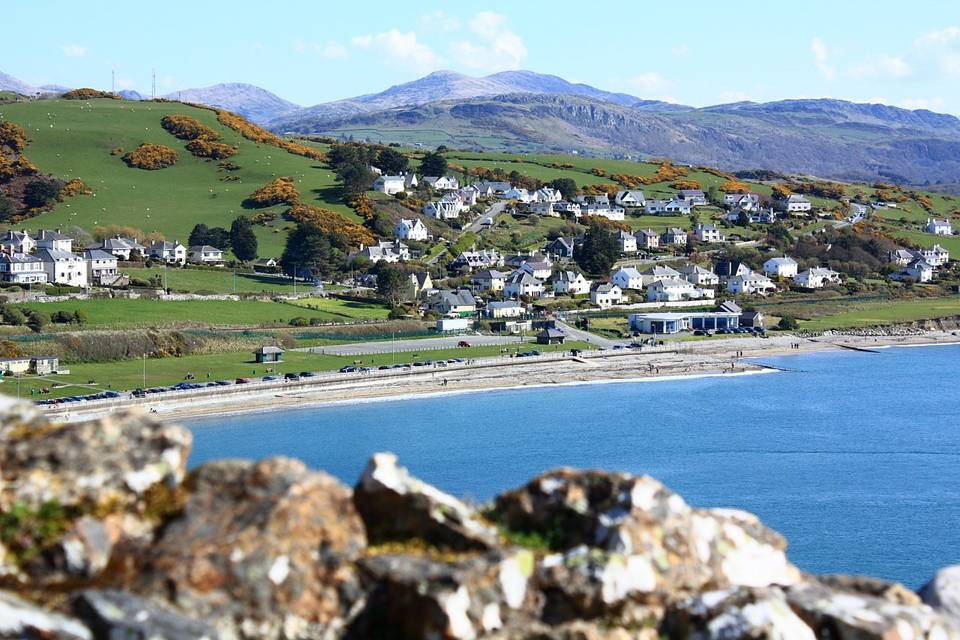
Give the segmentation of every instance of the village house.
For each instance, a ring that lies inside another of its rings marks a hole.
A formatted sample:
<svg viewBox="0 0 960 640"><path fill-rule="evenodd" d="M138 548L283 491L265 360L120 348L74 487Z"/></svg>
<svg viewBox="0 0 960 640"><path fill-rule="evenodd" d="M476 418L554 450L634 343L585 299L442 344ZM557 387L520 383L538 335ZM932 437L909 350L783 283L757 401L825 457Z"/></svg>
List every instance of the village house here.
<svg viewBox="0 0 960 640"><path fill-rule="evenodd" d="M710 287L719 285L719 276L710 270L695 264L687 264L679 269L681 276L688 281L699 286L706 286Z"/></svg>
<svg viewBox="0 0 960 640"><path fill-rule="evenodd" d="M405 190L409 190L417 188L419 183L418 179L415 173L411 172L402 174L402 178L403 176Z"/></svg>
<svg viewBox="0 0 960 640"><path fill-rule="evenodd" d="M545 260L528 260L530 261L525 261L520 265L520 269L528 273L541 280L546 280L552 275L552 263Z"/></svg>
<svg viewBox="0 0 960 640"><path fill-rule="evenodd" d="M221 249L208 245L189 246L188 253L188 261L195 264L203 264L219 266L223 265L223 253Z"/></svg>
<svg viewBox="0 0 960 640"><path fill-rule="evenodd" d="M560 258L572 258L574 254L574 242L572 238L557 237L544 247L544 251L548 254Z"/></svg>
<svg viewBox="0 0 960 640"><path fill-rule="evenodd" d="M797 275L798 271L798 265L795 260L787 256L777 257L768 259L762 266L763 272L769 276L787 278L791 278Z"/></svg>
<svg viewBox="0 0 960 640"><path fill-rule="evenodd" d="M761 199L759 194L755 193L725 193L723 196L723 205L734 210L741 210L747 212L759 211L760 207Z"/></svg>
<svg viewBox="0 0 960 640"><path fill-rule="evenodd" d="M147 251L147 255L151 258L161 260L168 264L185 264L187 259L187 247L178 242L160 241L152 242Z"/></svg>
<svg viewBox="0 0 960 640"><path fill-rule="evenodd" d="M664 200L653 199L645 201L645 212L652 215L666 215L670 216L677 215L689 215L692 210L692 206L687 201L678 199Z"/></svg>
<svg viewBox="0 0 960 640"><path fill-rule="evenodd" d="M707 198L702 190L698 189L683 189L678 192L676 199L680 201L684 201L692 207L701 206L708 204Z"/></svg>
<svg viewBox="0 0 960 640"><path fill-rule="evenodd" d="M438 200L429 202L424 205L422 210L425 215L438 219L445 220L456 219L464 209L463 204L459 197L455 194L447 193Z"/></svg>
<svg viewBox="0 0 960 640"><path fill-rule="evenodd" d="M628 231L620 230L617 235L620 246L621 253L628 254L636 254L638 247L637 238Z"/></svg>
<svg viewBox="0 0 960 640"><path fill-rule="evenodd" d="M41 259L33 255L22 253L5 253L0 253L0 280L5 283L22 285L43 284L47 282L47 274Z"/></svg>
<svg viewBox="0 0 960 640"><path fill-rule="evenodd" d="M647 301L652 302L675 302L694 299L712 299L714 295L713 289L699 289L689 282L685 280L674 278L655 280L647 286Z"/></svg>
<svg viewBox="0 0 960 640"><path fill-rule="evenodd" d="M500 292L504 290L505 283L508 275L499 271L491 269L486 269L474 273L471 277L471 283L477 290L482 291Z"/></svg>
<svg viewBox="0 0 960 640"><path fill-rule="evenodd" d="M711 330L739 328L740 312L719 311L685 312L668 312L631 314L628 319L631 330L642 333L667 335L694 330Z"/></svg>
<svg viewBox="0 0 960 640"><path fill-rule="evenodd" d="M787 213L802 213L811 211L812 207L812 203L805 197L799 194L792 194L778 201L780 208Z"/></svg>
<svg viewBox="0 0 960 640"><path fill-rule="evenodd" d="M931 234L938 235L949 236L953 234L952 225L948 220L932 218L928 218L927 222L926 231Z"/></svg>
<svg viewBox="0 0 960 640"><path fill-rule="evenodd" d="M688 234L685 230L678 228L669 228L662 234L660 239L661 245L668 246L686 246Z"/></svg>
<svg viewBox="0 0 960 640"><path fill-rule="evenodd" d="M614 201L617 205L627 208L641 208L645 207L646 199L643 191L637 190L622 190L617 192Z"/></svg>
<svg viewBox="0 0 960 640"><path fill-rule="evenodd" d="M739 275L731 277L727 281L727 290L735 294L754 294L765 295L770 292L775 290L776 286L768 277L758 273L751 272L745 275Z"/></svg>
<svg viewBox="0 0 960 640"><path fill-rule="evenodd" d="M423 176L421 182L438 191L455 191L459 189L459 181L455 178L444 176L435 177L431 176Z"/></svg>
<svg viewBox="0 0 960 640"><path fill-rule="evenodd" d="M394 232L396 237L403 240L424 241L428 239L429 233L425 224L419 218L413 219L400 219L395 227Z"/></svg>
<svg viewBox="0 0 960 640"><path fill-rule="evenodd" d="M658 233L651 228L638 230L634 235L635 240L638 249L643 249L647 250L652 249L658 249L660 242L660 237Z"/></svg>
<svg viewBox="0 0 960 640"><path fill-rule="evenodd" d="M922 259L916 259L910 263L900 271L891 275L891 279L899 281L910 280L919 283L930 282L934 276L934 267Z"/></svg>
<svg viewBox="0 0 960 640"><path fill-rule="evenodd" d="M537 333L536 338L537 345L546 345L563 344L566 337L566 334L561 330L548 327Z"/></svg>
<svg viewBox="0 0 960 640"><path fill-rule="evenodd" d="M463 251L455 260L450 263L449 268L455 270L467 269L471 271L478 269L483 269L500 266L504 266L504 259L502 255L495 250L482 250L478 251Z"/></svg>
<svg viewBox="0 0 960 640"><path fill-rule="evenodd" d="M623 221L625 218L625 210L621 207L616 206L612 207L607 203L592 203L590 204L581 205L581 216L592 216L603 217L612 221Z"/></svg>
<svg viewBox="0 0 960 640"><path fill-rule="evenodd" d="M489 318L495 319L512 318L518 318L524 316L526 312L525 306L519 302L514 300L508 301L494 301L487 304L485 308L484 315Z"/></svg>
<svg viewBox="0 0 960 640"><path fill-rule="evenodd" d="M59 372L59 358L56 356L30 356L30 371L38 375L46 375Z"/></svg>
<svg viewBox="0 0 960 640"><path fill-rule="evenodd" d="M419 297L423 292L433 288L433 282L429 272L424 271L422 272L415 272L410 274L410 279L413 289L414 297Z"/></svg>
<svg viewBox="0 0 960 640"><path fill-rule="evenodd" d="M828 283L840 284L841 278L839 273L827 268L815 267L796 274L793 278L795 285L809 289L820 289Z"/></svg>
<svg viewBox="0 0 960 640"><path fill-rule="evenodd" d="M566 270L557 272L553 277L552 282L554 292L558 294L565 294L573 296L580 295L584 295L589 294L592 282L584 277L582 273L576 271Z"/></svg>
<svg viewBox="0 0 960 640"><path fill-rule="evenodd" d="M375 179L372 189L378 192L384 193L388 195L394 195L405 191L407 185L405 175L388 176L382 175Z"/></svg>
<svg viewBox="0 0 960 640"><path fill-rule="evenodd" d="M88 281L96 285L108 286L116 281L118 276L118 258L112 254L99 249L85 249L83 257L86 264Z"/></svg>
<svg viewBox="0 0 960 640"><path fill-rule="evenodd" d="M427 309L446 317L471 317L476 311L476 301L472 293L467 289L446 289L436 291L427 297Z"/></svg>
<svg viewBox="0 0 960 640"><path fill-rule="evenodd" d="M658 280L667 279L682 279L682 274L677 270L665 265L655 265L645 268L640 274L643 288Z"/></svg>
<svg viewBox="0 0 960 640"><path fill-rule="evenodd" d="M641 290L645 287L644 279L640 272L634 267L622 267L611 275L611 283L615 284L622 290Z"/></svg>
<svg viewBox="0 0 960 640"><path fill-rule="evenodd" d="M468 188L459 189L456 194L459 198L463 207L468 208L472 207L477 204L478 198L478 193L474 188L466 187Z"/></svg>
<svg viewBox="0 0 960 640"><path fill-rule="evenodd" d="M623 293L621 288L617 284L610 283L600 285L595 289L590 292L591 302L596 305L601 309L606 309L622 303L623 299Z"/></svg>
<svg viewBox="0 0 960 640"><path fill-rule="evenodd" d="M538 298L542 297L544 290L543 282L526 271L522 270L518 270L509 275L505 281L504 288L504 296L511 298L517 298L523 296Z"/></svg>
<svg viewBox="0 0 960 640"><path fill-rule="evenodd" d="M548 217L560 217L560 214L554 210L554 203L550 201L539 201L537 202L531 202L528 206L527 210L529 214Z"/></svg>
<svg viewBox="0 0 960 640"><path fill-rule="evenodd" d="M571 217L578 218L582 216L581 206L579 203L566 201L561 201L554 204L554 211L562 215L573 216Z"/></svg>
<svg viewBox="0 0 960 640"><path fill-rule="evenodd" d="M739 261L722 260L717 263L715 272L720 278L725 279L737 276L748 275L752 270L748 265Z"/></svg>
<svg viewBox="0 0 960 640"><path fill-rule="evenodd" d="M950 258L950 252L939 244L936 244L929 248L913 251L912 254L917 258L921 258L933 267L939 267L947 264Z"/></svg>
<svg viewBox="0 0 960 640"><path fill-rule="evenodd" d="M352 255L366 258L373 263L381 262L392 263L398 262L402 260L409 260L410 256L409 247L399 240L392 241L381 241L374 245L367 246L361 245L359 250Z"/></svg>
<svg viewBox="0 0 960 640"><path fill-rule="evenodd" d="M73 252L73 240L72 238L57 231L46 230L42 230L33 237L35 244L35 248L39 248L51 249L56 251Z"/></svg>
<svg viewBox="0 0 960 640"><path fill-rule="evenodd" d="M33 237L26 231L7 230L3 235L0 241L0 247L4 253L18 253L29 254L33 252L37 245Z"/></svg>
<svg viewBox="0 0 960 640"><path fill-rule="evenodd" d="M507 200L514 200L521 203L529 203L534 199L528 191L527 189L520 187L512 187L512 188L498 195L499 198Z"/></svg>
<svg viewBox="0 0 960 640"><path fill-rule="evenodd" d="M705 243L720 243L725 242L725 238L722 232L713 224L697 223L695 230L695 236L698 241Z"/></svg>
<svg viewBox="0 0 960 640"><path fill-rule="evenodd" d="M283 349L276 346L264 346L255 350L253 353L255 357L255 362L259 364L265 364L282 362L283 356Z"/></svg>
<svg viewBox="0 0 960 640"><path fill-rule="evenodd" d="M128 261L137 256L145 256L147 252L146 247L142 245L134 239L117 235L111 238L105 238L102 242L86 247L89 249L99 249L116 256L119 260Z"/></svg>
<svg viewBox="0 0 960 640"><path fill-rule="evenodd" d="M88 283L86 265L82 257L67 251L44 248L38 248L35 255L42 262L47 278L47 282L77 287L86 287Z"/></svg>
<svg viewBox="0 0 960 640"><path fill-rule="evenodd" d="M528 262L544 262L548 264L552 267L552 263L549 258L543 255L532 252L520 253L509 256L506 260L506 265L518 269Z"/></svg>
<svg viewBox="0 0 960 640"><path fill-rule="evenodd" d="M544 187L539 189L535 192L534 197L537 202L543 202L556 203L562 201L562 195L559 190L549 187Z"/></svg>
<svg viewBox="0 0 960 640"><path fill-rule="evenodd" d="M30 372L31 359L29 357L21 356L5 358L0 358L0 373L7 374L22 374Z"/></svg>

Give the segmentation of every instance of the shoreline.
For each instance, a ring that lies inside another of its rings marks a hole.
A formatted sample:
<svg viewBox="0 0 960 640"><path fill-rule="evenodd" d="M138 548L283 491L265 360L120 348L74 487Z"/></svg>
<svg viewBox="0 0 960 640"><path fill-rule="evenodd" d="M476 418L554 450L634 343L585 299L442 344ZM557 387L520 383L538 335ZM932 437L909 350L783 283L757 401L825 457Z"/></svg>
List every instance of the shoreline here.
<svg viewBox="0 0 960 640"><path fill-rule="evenodd" d="M922 334L899 336L836 336L812 338L781 336L766 339L747 337L671 343L667 348L655 351L591 352L580 357L547 358L543 360L515 360L477 359L474 365L445 369L437 369L390 377L347 378L331 377L293 389L282 387L255 389L231 388L230 392L193 397L161 396L127 406L94 407L83 410L47 412L51 418L67 422L96 418L120 410L148 411L167 420L191 420L244 413L260 413L377 402L412 400L493 391L504 391L574 385L656 382L775 373L778 369L750 361L759 358L849 350L862 352L900 347L940 346L960 343L960 335L944 332L927 332Z"/></svg>

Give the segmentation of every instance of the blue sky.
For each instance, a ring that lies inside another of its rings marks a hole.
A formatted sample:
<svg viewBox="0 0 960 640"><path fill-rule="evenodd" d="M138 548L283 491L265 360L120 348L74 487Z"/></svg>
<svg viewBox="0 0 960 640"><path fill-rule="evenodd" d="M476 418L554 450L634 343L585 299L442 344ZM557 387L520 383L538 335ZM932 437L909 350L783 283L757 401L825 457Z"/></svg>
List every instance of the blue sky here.
<svg viewBox="0 0 960 640"><path fill-rule="evenodd" d="M157 69L158 93L231 81L250 82L304 106L375 91L445 68L477 76L507 69L523 69L554 74L604 89L699 106L746 99L765 101L788 98L832 97L960 114L960 2L917 0L910 1L808 0L803 3L695 0L679 3L592 0L578 3L535 0L442 3L418 2L217 2L169 0L157 3L92 1L80 2L10 0L4 11L6 23L0 69L31 84L110 87L111 70L116 70L117 86L149 94L151 68Z"/></svg>

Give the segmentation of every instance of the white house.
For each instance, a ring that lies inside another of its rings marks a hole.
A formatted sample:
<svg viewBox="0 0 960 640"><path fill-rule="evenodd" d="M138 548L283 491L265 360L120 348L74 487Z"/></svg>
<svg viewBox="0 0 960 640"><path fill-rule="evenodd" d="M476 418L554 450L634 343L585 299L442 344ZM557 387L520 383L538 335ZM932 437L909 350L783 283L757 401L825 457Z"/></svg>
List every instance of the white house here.
<svg viewBox="0 0 960 640"><path fill-rule="evenodd" d="M486 291L499 292L504 290L507 274L491 269L486 269L477 272L471 276L471 282L479 291Z"/></svg>
<svg viewBox="0 0 960 640"><path fill-rule="evenodd" d="M546 245L544 249L545 252L558 258L569 258L573 257L574 251L574 240L571 238L558 237Z"/></svg>
<svg viewBox="0 0 960 640"><path fill-rule="evenodd" d="M662 200L653 199L645 201L645 210L648 214L657 215L689 215L692 210L692 206L688 201L678 199Z"/></svg>
<svg viewBox="0 0 960 640"><path fill-rule="evenodd" d="M638 248L637 238L632 234L626 231L620 230L618 233L618 238L620 245L620 249L622 253L636 253Z"/></svg>
<svg viewBox="0 0 960 640"><path fill-rule="evenodd" d="M944 265L949 261L950 257L949 251L940 245L935 243L931 248L925 249L921 249L915 252L917 256L921 258L933 267L939 267Z"/></svg>
<svg viewBox="0 0 960 640"><path fill-rule="evenodd" d="M611 282L616 285L622 290L640 290L644 288L644 279L640 272L634 267L622 267L611 275Z"/></svg>
<svg viewBox="0 0 960 640"><path fill-rule="evenodd" d="M592 281L586 279L581 272L565 270L559 272L554 276L552 281L554 292L558 294L579 295L584 295L590 292Z"/></svg>
<svg viewBox="0 0 960 640"><path fill-rule="evenodd" d="M162 260L168 264L185 264L187 257L187 248L179 242L157 241L152 243L148 249L147 253L149 257Z"/></svg>
<svg viewBox="0 0 960 640"><path fill-rule="evenodd" d="M83 258L73 253L54 249L41 248L36 250L36 255L41 261L49 283L63 284L68 286L83 287L88 285L86 265Z"/></svg>
<svg viewBox="0 0 960 640"><path fill-rule="evenodd" d="M406 187L406 176L402 175L388 176L381 175L375 179L372 190L384 193L388 195L393 195L399 193L404 192Z"/></svg>
<svg viewBox="0 0 960 640"><path fill-rule="evenodd" d="M451 199L444 197L438 200L426 203L423 208L424 214L437 219L446 220L458 218L461 212L462 202L456 197Z"/></svg>
<svg viewBox="0 0 960 640"><path fill-rule="evenodd" d="M469 208L477 204L478 198L478 191L471 187L467 187L456 191L464 207Z"/></svg>
<svg viewBox="0 0 960 640"><path fill-rule="evenodd" d="M688 234L685 230L678 228L669 228L661 235L660 240L661 244L667 246L685 246L687 243L687 238Z"/></svg>
<svg viewBox="0 0 960 640"><path fill-rule="evenodd" d="M703 191L699 189L685 189L679 191L675 199L686 202L691 206L702 206L708 204L707 199Z"/></svg>
<svg viewBox="0 0 960 640"><path fill-rule="evenodd" d="M804 288L813 289L821 288L828 283L835 283L839 284L842 278L838 272L825 268L816 267L804 271L797 274L793 277L794 283Z"/></svg>
<svg viewBox="0 0 960 640"><path fill-rule="evenodd" d="M478 251L464 251L448 266L454 270L465 268L470 270L481 269L485 269L504 265L504 259L502 255L495 250L482 250Z"/></svg>
<svg viewBox="0 0 960 640"><path fill-rule="evenodd" d="M644 287L658 280L667 279L682 279L682 274L671 267L663 265L654 265L645 269L640 273L642 280L642 286Z"/></svg>
<svg viewBox="0 0 960 640"><path fill-rule="evenodd" d="M922 259L916 259L899 272L891 275L891 278L895 280L905 280L909 278L919 283L928 282L933 279L934 273L934 267Z"/></svg>
<svg viewBox="0 0 960 640"><path fill-rule="evenodd" d="M188 261L195 264L202 264L223 265L223 251L213 246L205 245L189 246L188 253Z"/></svg>
<svg viewBox="0 0 960 640"><path fill-rule="evenodd" d="M638 249L655 249L659 247L660 241L660 235L651 228L638 230L634 235Z"/></svg>
<svg viewBox="0 0 960 640"><path fill-rule="evenodd" d="M695 230L695 236L700 242L709 243L720 243L725 242L725 237L719 229L713 224L697 223Z"/></svg>
<svg viewBox="0 0 960 640"><path fill-rule="evenodd" d="M527 203L532 202L533 198L526 188L519 187L512 187L512 188L502 193L499 197L503 199L511 200L515 200L522 203Z"/></svg>
<svg viewBox="0 0 960 640"><path fill-rule="evenodd" d="M694 299L712 299L714 294L713 289L699 289L688 281L674 278L669 278L655 281L647 286L647 300L651 302L673 302Z"/></svg>
<svg viewBox="0 0 960 640"><path fill-rule="evenodd" d="M625 217L625 213L623 207L612 207L608 204L600 203L592 203L581 205L581 216L594 216L603 217L612 221L623 221Z"/></svg>
<svg viewBox="0 0 960 640"><path fill-rule="evenodd" d="M526 261L521 264L519 268L524 271L541 280L546 280L552 275L552 265L549 261L536 260L534 261Z"/></svg>
<svg viewBox="0 0 960 640"><path fill-rule="evenodd" d="M29 254L33 252L37 245L36 240L26 231L7 230L0 240L0 248L7 253L18 253Z"/></svg>
<svg viewBox="0 0 960 640"><path fill-rule="evenodd" d="M36 283L41 284L47 282L47 274L41 259L33 255L22 253L5 253L0 253L0 280L6 283L19 284L31 284Z"/></svg>
<svg viewBox="0 0 960 640"><path fill-rule="evenodd" d="M535 202L531 202L528 206L528 212L535 215L551 217L560 217L560 214L554 210L554 203L550 201L537 201Z"/></svg>
<svg viewBox="0 0 960 640"><path fill-rule="evenodd" d="M933 218L929 218L927 221L926 231L931 234L948 236L953 234L952 226L950 222L947 220Z"/></svg>
<svg viewBox="0 0 960 640"><path fill-rule="evenodd" d="M509 182L501 181L481 181L471 186L475 189L481 197L485 197L499 195L503 194L510 190L512 186Z"/></svg>
<svg viewBox="0 0 960 640"><path fill-rule="evenodd" d="M725 206L731 209L749 212L758 211L760 208L760 195L756 193L725 193L723 197L723 202Z"/></svg>
<svg viewBox="0 0 960 640"><path fill-rule="evenodd" d="M727 281L727 289L732 293L758 294L763 295L776 289L774 283L767 277L761 274L755 272L751 272L745 275L739 275L731 277Z"/></svg>
<svg viewBox="0 0 960 640"><path fill-rule="evenodd" d="M515 318L522 317L526 312L525 306L518 301L512 300L510 301L496 301L488 303L485 308L485 315L490 318L496 319L509 318Z"/></svg>
<svg viewBox="0 0 960 640"><path fill-rule="evenodd" d="M73 239L57 231L45 230L40 230L33 238L36 248L41 248L52 249L58 251L73 252Z"/></svg>
<svg viewBox="0 0 960 640"><path fill-rule="evenodd" d="M779 202L782 209L789 213L798 213L811 211L812 207L812 203L805 197L799 194L791 194Z"/></svg>
<svg viewBox="0 0 960 640"><path fill-rule="evenodd" d="M617 192L614 200L616 204L626 208L643 208L646 203L646 199L642 190L623 190Z"/></svg>
<svg viewBox="0 0 960 640"><path fill-rule="evenodd" d="M521 296L525 296L537 298L542 297L544 289L543 282L522 269L514 272L506 279L504 287L504 296L512 298L516 298Z"/></svg>
<svg viewBox="0 0 960 640"><path fill-rule="evenodd" d="M112 238L107 238L98 244L92 245L87 248L96 248L112 254L121 260L128 261L137 254L142 256L147 254L146 247L140 244L134 239L121 236L118 235Z"/></svg>
<svg viewBox="0 0 960 640"><path fill-rule="evenodd" d="M582 213L581 204L576 202L562 201L554 204L554 210L562 215L565 214L577 218L581 217Z"/></svg>
<svg viewBox="0 0 960 640"><path fill-rule="evenodd" d="M374 263L380 262L393 263L410 258L409 247L399 240L392 241L381 241L374 245L367 246L361 245L360 250L352 255L363 257Z"/></svg>
<svg viewBox="0 0 960 640"><path fill-rule="evenodd" d="M407 240L422 241L427 240L429 234L426 225L419 219L401 219L397 224L394 230L396 238Z"/></svg>
<svg viewBox="0 0 960 640"><path fill-rule="evenodd" d="M719 284L719 276L709 269L693 264L687 264L680 268L679 271L683 278L692 283L699 286L707 286L711 287Z"/></svg>
<svg viewBox="0 0 960 640"><path fill-rule="evenodd" d="M618 285L612 284L602 284L590 292L591 302L603 309L609 308L614 305L622 303L623 297L621 288Z"/></svg>
<svg viewBox="0 0 960 640"><path fill-rule="evenodd" d="M545 202L554 203L562 201L562 195L560 191L556 189L548 187L543 187L535 192L534 196L537 202Z"/></svg>
<svg viewBox="0 0 960 640"><path fill-rule="evenodd" d="M797 275L798 271L798 266L795 260L787 256L777 257L768 259L763 265L763 270L765 274L776 277L791 278Z"/></svg>
<svg viewBox="0 0 960 640"><path fill-rule="evenodd" d="M459 189L459 183L457 179L445 176L434 177L430 176L424 176L421 181L436 190L441 191L455 191Z"/></svg>
<svg viewBox="0 0 960 640"><path fill-rule="evenodd" d="M115 281L118 275L118 259L114 255L99 249L88 249L84 251L83 257L86 264L88 281L94 284L106 285Z"/></svg>

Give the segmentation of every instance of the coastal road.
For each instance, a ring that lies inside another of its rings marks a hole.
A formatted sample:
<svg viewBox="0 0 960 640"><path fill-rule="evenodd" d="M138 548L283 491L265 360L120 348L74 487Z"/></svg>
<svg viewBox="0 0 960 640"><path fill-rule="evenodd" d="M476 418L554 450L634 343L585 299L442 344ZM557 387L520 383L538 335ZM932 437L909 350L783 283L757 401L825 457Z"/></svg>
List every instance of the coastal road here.
<svg viewBox="0 0 960 640"><path fill-rule="evenodd" d="M568 324L558 320L555 325L564 331L571 339L579 341L587 342L598 347L606 349L612 349L615 345L627 344L623 342L617 342L597 335L589 332L578 329Z"/></svg>
<svg viewBox="0 0 960 640"><path fill-rule="evenodd" d="M460 341L467 341L471 346L490 345L504 345L517 344L526 341L519 336L494 336L467 334L469 335L447 336L432 338L374 341L325 346L298 348L292 350L297 351L338 355L361 355L379 353L422 351L426 353L430 350L456 348Z"/></svg>
<svg viewBox="0 0 960 640"><path fill-rule="evenodd" d="M477 219L464 228L464 232L471 232L478 233L484 228L482 224L483 221L488 218L492 218L495 224L496 220L496 217L503 213L509 203L506 201L498 201L485 210Z"/></svg>

